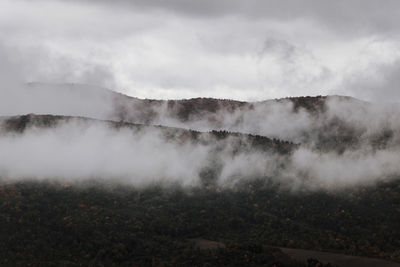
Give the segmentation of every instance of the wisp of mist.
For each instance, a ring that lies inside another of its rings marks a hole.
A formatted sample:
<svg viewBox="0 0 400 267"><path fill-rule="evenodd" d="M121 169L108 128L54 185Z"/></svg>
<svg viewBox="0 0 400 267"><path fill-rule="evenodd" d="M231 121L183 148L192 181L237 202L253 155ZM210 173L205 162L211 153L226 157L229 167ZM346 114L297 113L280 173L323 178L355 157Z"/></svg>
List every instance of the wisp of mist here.
<svg viewBox="0 0 400 267"><path fill-rule="evenodd" d="M150 107L152 118L143 120L143 112L137 106L141 100L130 98L124 103L125 121L133 123L143 123L193 129L202 131L221 130L254 134L291 141L300 144L288 157L254 151L244 151L232 155L229 141L225 141L222 149L215 143L183 143L166 140L161 131L155 128L138 131L123 128L114 129L102 123L71 121L48 128L30 127L20 134L3 132L0 136L0 175L5 179L48 179L77 180L98 178L135 184L144 184L157 181L176 182L186 185L199 185L202 169L218 166L216 177L219 186L228 185L240 180L257 178L272 179L276 182L311 188L338 188L363 184L371 184L379 180L395 179L400 175L399 122L400 109L395 105L382 107L348 98L331 97L326 100L326 108L317 114L301 109L294 111L293 104L290 100L255 102L249 107L228 111L222 107L215 112L203 112L182 122L168 107L166 102ZM121 103L116 102L122 96L106 90L88 86L66 85L53 86L36 84L10 87L1 91L0 110L2 116L19 115L29 113L79 116L107 120L121 120L116 111L116 104L121 111ZM333 149L320 149L319 144L326 139L332 138L344 129L356 136L357 145L346 147L340 151ZM384 144L374 148L374 141L385 132L391 132ZM20 104L12 106L17 100Z"/></svg>

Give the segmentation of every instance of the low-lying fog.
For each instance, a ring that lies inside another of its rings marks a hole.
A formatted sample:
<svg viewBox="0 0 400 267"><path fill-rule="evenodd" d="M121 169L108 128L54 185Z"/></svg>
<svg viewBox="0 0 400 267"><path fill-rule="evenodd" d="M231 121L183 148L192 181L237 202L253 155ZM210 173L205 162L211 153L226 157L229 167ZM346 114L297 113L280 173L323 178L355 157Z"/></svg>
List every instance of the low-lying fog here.
<svg viewBox="0 0 400 267"><path fill-rule="evenodd" d="M294 188L305 186L312 189L321 188L337 188L360 184L370 184L383 179L396 179L400 173L399 121L400 110L398 106L378 106L350 98L336 97L326 98L325 109L312 112L302 108L294 111L292 102L288 100L248 103L231 110L220 106L215 112L201 111L192 114L184 120L177 115L177 111L169 107L167 102L155 101L143 109L143 101L117 94L107 90L88 86L31 84L13 89L0 90L0 115L5 116L33 113L78 116L101 119L170 126L207 131L215 129L255 134L286 140L301 144L288 158L274 153L263 153L259 151L244 151L233 154L229 139L223 142L195 143L166 140L161 131L155 128L136 131L126 128L114 129L101 122L84 122L75 119L48 129L32 127L20 134L3 131L0 137L0 175L5 179L62 179L73 180L99 178L138 184L159 181L172 181L187 185L199 184L205 169L216 168L214 175L220 185L229 185L241 179L263 178L290 185ZM341 146L340 150L334 149Z"/></svg>

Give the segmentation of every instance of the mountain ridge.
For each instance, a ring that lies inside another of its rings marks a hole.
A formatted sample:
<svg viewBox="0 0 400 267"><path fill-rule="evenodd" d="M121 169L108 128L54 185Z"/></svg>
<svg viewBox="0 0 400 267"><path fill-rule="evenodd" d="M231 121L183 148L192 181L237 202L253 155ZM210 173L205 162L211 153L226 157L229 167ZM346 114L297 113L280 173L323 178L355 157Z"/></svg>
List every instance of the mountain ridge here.
<svg viewBox="0 0 400 267"><path fill-rule="evenodd" d="M271 101L283 101L287 100L310 99L320 99L335 98L349 100L354 100L367 103L369 102L351 96L341 95L333 95L295 96L290 96L278 98L270 98L262 100L252 101L240 100L228 98L224 98L202 97L202 96L186 98L176 99L166 99L144 98L137 97L126 94L104 87L89 84L79 83L55 83L33 82L27 82L26 85L37 89L44 86L44 87L65 88L81 90L86 90L88 89L106 91L118 95L132 99L153 102L183 101L182 102L198 100L209 100L213 101L215 100L225 102L232 102L240 104L249 103L249 104L260 103Z"/></svg>
<svg viewBox="0 0 400 267"><path fill-rule="evenodd" d="M237 132L218 131L214 130L206 132L185 129L160 125L137 124L133 123L101 120L84 117L78 117L55 115L46 114L48 115L26 114L27 115L4 117L0 117L0 129L7 133L8 132L24 133L28 129L33 127L38 128L51 128L59 126L59 124L66 123L73 121L78 121L89 124L98 123L117 129L124 128L133 129L139 131L157 129L162 131L166 135L169 140L174 139L191 138L192 141L198 141L202 135L204 136L208 135L219 140L231 137L242 139L250 140L253 145L266 145L272 147L277 146L279 151L282 149L287 153L299 145L285 140L276 139L258 135L254 135ZM287 146L287 148L280 148L282 146Z"/></svg>

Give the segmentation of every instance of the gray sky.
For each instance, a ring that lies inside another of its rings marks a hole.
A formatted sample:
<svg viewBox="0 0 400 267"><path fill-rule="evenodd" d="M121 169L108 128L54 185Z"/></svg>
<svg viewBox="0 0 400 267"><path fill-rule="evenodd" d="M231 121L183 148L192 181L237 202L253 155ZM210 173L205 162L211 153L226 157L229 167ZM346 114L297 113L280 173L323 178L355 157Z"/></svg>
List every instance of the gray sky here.
<svg viewBox="0 0 400 267"><path fill-rule="evenodd" d="M110 88L133 96L151 98L184 98L202 96L248 100L259 100L289 96L338 94L351 95L362 99L374 101L400 101L400 28L400 0L345 0L341 1L307 0L300 1L294 0L202 0L116 0L112 1L76 0L71 1L51 0L0 0L0 78L3 84L10 84L10 80L50 82L62 83L67 82L86 83Z"/></svg>

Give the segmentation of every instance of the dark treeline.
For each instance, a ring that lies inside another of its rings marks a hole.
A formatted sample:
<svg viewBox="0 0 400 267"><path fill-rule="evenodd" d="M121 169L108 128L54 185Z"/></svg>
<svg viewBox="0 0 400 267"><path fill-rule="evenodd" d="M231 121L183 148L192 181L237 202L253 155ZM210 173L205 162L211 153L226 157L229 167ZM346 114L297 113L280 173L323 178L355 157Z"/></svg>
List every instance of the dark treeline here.
<svg viewBox="0 0 400 267"><path fill-rule="evenodd" d="M0 187L0 233L1 237L0 258L3 265L14 263L32 266L66 264L70 266L80 265L105 266L172 266L181 265L214 266L218 265L241 266L245 265L262 266L306 266L292 260L271 246L280 246L333 251L355 255L383 258L400 261L399 247L400 233L398 226L400 205L399 182L381 183L375 188L350 189L339 193L317 192L291 192L276 184L264 179L238 184L230 188L221 188L216 186L183 188L177 185L153 185L140 188L91 181L84 184L67 184L52 182L32 182L4 183ZM192 240L196 238L218 241L225 246L217 249L200 250Z"/></svg>

